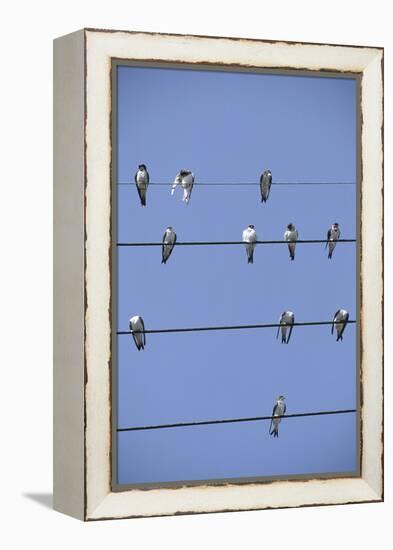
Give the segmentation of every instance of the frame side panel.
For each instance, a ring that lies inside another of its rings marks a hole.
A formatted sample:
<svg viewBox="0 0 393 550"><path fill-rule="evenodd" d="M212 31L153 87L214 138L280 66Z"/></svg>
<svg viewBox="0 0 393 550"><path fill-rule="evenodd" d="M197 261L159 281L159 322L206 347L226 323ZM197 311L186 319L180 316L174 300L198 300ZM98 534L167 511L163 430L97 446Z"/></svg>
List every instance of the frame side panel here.
<svg viewBox="0 0 393 550"><path fill-rule="evenodd" d="M81 30L54 41L54 249L54 430L53 438L54 466L53 474L54 492L54 509L80 519L85 517L84 430L84 240L84 187L85 155L84 150L85 100L85 72L84 51L85 32Z"/></svg>
<svg viewBox="0 0 393 550"><path fill-rule="evenodd" d="M363 122L362 145L363 154L362 213L362 282L363 289L362 304L362 324L363 346L362 354L363 366L363 396L362 403L364 452L363 453L362 476L382 501L383 495L383 327L383 151L383 55L381 51L364 71L362 82L362 116Z"/></svg>

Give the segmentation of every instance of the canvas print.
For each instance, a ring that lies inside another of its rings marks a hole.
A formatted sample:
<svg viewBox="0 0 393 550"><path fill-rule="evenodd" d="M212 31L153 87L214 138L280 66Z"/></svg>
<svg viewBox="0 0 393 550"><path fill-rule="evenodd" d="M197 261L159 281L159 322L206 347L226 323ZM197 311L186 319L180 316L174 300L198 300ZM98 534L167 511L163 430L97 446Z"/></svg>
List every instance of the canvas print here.
<svg viewBox="0 0 393 550"><path fill-rule="evenodd" d="M113 107L112 284L113 308L112 338L113 484L115 488L211 482L352 476L359 475L358 258L358 79L347 75L239 71L214 68L135 65L124 61L114 64Z"/></svg>

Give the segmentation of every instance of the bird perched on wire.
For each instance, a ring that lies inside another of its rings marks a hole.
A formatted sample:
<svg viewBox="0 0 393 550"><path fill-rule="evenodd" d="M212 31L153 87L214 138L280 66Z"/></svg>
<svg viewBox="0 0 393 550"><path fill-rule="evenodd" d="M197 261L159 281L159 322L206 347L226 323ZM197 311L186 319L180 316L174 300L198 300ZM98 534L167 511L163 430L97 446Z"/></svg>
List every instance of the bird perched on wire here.
<svg viewBox="0 0 393 550"><path fill-rule="evenodd" d="M173 195L177 186L180 185L183 190L183 196L182 200L187 204L189 203L195 179L195 175L189 170L182 169L176 176L174 182L172 186L171 194Z"/></svg>
<svg viewBox="0 0 393 550"><path fill-rule="evenodd" d="M172 252L176 242L177 236L175 232L171 226L168 226L163 236L162 243L163 241L162 248L162 261L161 263L165 264L169 258Z"/></svg>
<svg viewBox="0 0 393 550"><path fill-rule="evenodd" d="M142 206L146 206L146 198L147 190L149 183L149 174L147 170L146 165L140 164L136 173L134 177L136 186L141 203Z"/></svg>
<svg viewBox="0 0 393 550"><path fill-rule="evenodd" d="M136 346L138 351L143 350L146 344L146 339L144 322L141 316L133 316L129 322L129 328L131 332Z"/></svg>
<svg viewBox="0 0 393 550"><path fill-rule="evenodd" d="M298 232L294 225L295 224L290 223L287 225L287 229L284 234L284 240L288 242L288 247L291 261L295 259L295 254L296 242L298 239Z"/></svg>
<svg viewBox="0 0 393 550"><path fill-rule="evenodd" d="M261 199L261 203L266 202L269 196L272 182L272 174L270 170L266 170L261 174L260 179L260 185Z"/></svg>
<svg viewBox="0 0 393 550"><path fill-rule="evenodd" d="M349 318L349 313L343 309L338 309L334 315L333 322L332 320L331 335L334 331L334 327L336 327L336 335L337 333L336 341L343 340L343 333L348 322Z"/></svg>
<svg viewBox="0 0 393 550"><path fill-rule="evenodd" d="M278 338L281 329L281 342L287 344L288 344L290 339L293 327L295 320L294 313L291 311L284 311L281 315L279 321L279 325L276 338Z"/></svg>
<svg viewBox="0 0 393 550"><path fill-rule="evenodd" d="M272 417L280 417L278 418L272 418L271 421L269 432L270 435L273 435L273 437L278 437L278 429L281 422L281 416L285 415L286 409L285 396L280 395L277 399L272 412Z"/></svg>
<svg viewBox="0 0 393 550"><path fill-rule="evenodd" d="M325 251L328 246L329 248L328 258L331 259L332 257L333 252L340 237L340 228L338 223L333 223L331 227L329 229L327 233L327 241L325 247Z"/></svg>
<svg viewBox="0 0 393 550"><path fill-rule="evenodd" d="M245 230L244 228L242 235L242 239L246 246L247 257L248 259L248 263L253 263L253 259L254 251L258 237L254 225L249 225Z"/></svg>

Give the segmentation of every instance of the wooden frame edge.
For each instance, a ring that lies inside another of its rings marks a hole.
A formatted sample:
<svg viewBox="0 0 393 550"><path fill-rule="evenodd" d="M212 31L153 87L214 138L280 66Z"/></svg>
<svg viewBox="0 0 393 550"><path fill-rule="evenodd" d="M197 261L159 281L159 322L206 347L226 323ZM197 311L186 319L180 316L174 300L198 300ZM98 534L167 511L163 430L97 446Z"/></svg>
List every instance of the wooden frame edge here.
<svg viewBox="0 0 393 550"><path fill-rule="evenodd" d="M55 484L55 508L61 511L85 520L109 519L131 517L144 517L198 513L209 513L229 511L241 511L259 509L318 506L324 505L347 504L362 502L379 502L383 500L383 409L382 411L380 431L380 446L381 450L380 467L376 475L371 475L369 465L363 471L364 477L352 480L347 489L356 493L354 483L358 483L368 498L363 499L359 496L351 498L348 492L347 502L324 502L315 498L313 503L307 503L283 505L264 503L256 507L236 508L222 506L218 509L199 510L185 509L178 509L165 513L149 513L131 514L123 513L118 510L118 505L114 506L114 500L120 493L111 493L110 485L99 472L98 463L103 464L108 454L108 446L104 439L91 431L92 425L96 424L100 418L106 427L108 423L107 415L102 410L98 412L99 419L92 417L94 409L91 408L91 396L89 383L93 384L97 371L104 375L103 365L96 360L98 356L92 357L91 338L91 321L94 325L94 300L89 302L93 270L89 271L89 259L91 259L89 246L97 236L94 232L94 225L99 211L101 216L108 212L103 202L96 211L97 203L92 209L92 198L89 182L94 180L99 191L104 190L106 176L98 175L100 164L96 165L96 145L89 141L89 125L97 125L103 131L103 136L107 136L107 129L102 128L104 123L89 103L89 79L94 73L94 69L90 62L89 55L93 50L101 60L96 67L98 72L93 78L100 74L105 79L104 86L106 91L109 75L102 71L108 64L113 56L122 58L123 50L130 47L122 44L120 48L112 45L108 37L119 37L127 42L127 38L143 37L156 42L151 48L157 48L157 38L181 41L185 39L192 41L196 38L200 47L202 41L213 41L217 44L221 40L232 42L238 46L246 43L251 49L258 44L282 47L288 46L292 48L306 47L307 51L318 49L327 52L326 48L333 48L337 51L350 50L356 52L355 72L359 72L360 63L365 63L362 67L363 79L367 70L373 68L377 77L377 87L382 86L381 97L382 104L380 113L381 125L379 129L382 159L381 170L381 186L382 202L379 206L383 218L383 48L376 47L344 46L337 44L329 46L324 44L246 39L226 37L204 37L198 36L149 33L84 29L78 32L83 34L83 45L81 53L83 60L83 78L87 88L83 88L84 108L83 119L84 129L83 133L84 147L83 195L85 199L84 230L83 242L86 246L86 254L84 266L84 278L86 285L84 292L83 304L86 308L84 317L85 339L83 349L85 360L83 377L84 390L83 415L78 419L83 426L84 438L83 450L84 458L83 464L84 468L83 475L78 478L82 481L83 491L82 513L80 507L80 489L74 491L79 495L77 507L69 511L65 506L56 504L59 495L58 478ZM381 353L382 368L381 373L381 388L383 398L383 252L376 270L381 270L382 286L379 306L382 310L381 315L382 328L381 341L382 346ZM146 491L129 491L125 493L139 493L146 496ZM54 423L64 430L64 421ZM59 456L59 443L55 447L55 455ZM189 488L176 489L179 495ZM372 134L376 129L371 121L370 128ZM255 485L251 483L245 485L251 490ZM196 489L204 491L206 487L197 486ZM305 487L311 486L310 482L303 482ZM326 482L320 482L322 487L327 488ZM383 230L381 236L381 244L383 248ZM106 109L105 100L100 105ZM92 165L96 166L92 175L91 170ZM213 491L217 488L209 486L208 489ZM165 495L167 490L158 490ZM301 68L292 66L293 71ZM156 496L153 489L149 494ZM58 178L55 172L55 186ZM276 483L294 483L290 481ZM379 73L375 63L379 65ZM135 44L129 46L134 49ZM112 55L119 52L121 55ZM93 364L97 365L91 370ZM174 63L179 60L173 59ZM92 445L95 440L96 446ZM306 70L317 70L314 68Z"/></svg>

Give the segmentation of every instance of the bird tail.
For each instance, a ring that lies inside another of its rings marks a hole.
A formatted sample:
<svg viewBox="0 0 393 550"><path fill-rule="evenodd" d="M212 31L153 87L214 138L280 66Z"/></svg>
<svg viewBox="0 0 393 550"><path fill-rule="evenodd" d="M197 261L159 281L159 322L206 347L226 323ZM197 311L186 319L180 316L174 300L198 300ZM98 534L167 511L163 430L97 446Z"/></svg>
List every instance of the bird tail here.
<svg viewBox="0 0 393 550"><path fill-rule="evenodd" d="M278 426L272 423L270 427L269 433L271 436L272 434L274 438L278 437Z"/></svg>
<svg viewBox="0 0 393 550"><path fill-rule="evenodd" d="M162 258L161 264L166 264L166 259Z"/></svg>
<svg viewBox="0 0 393 550"><path fill-rule="evenodd" d="M293 245L289 244L288 247L291 261L292 260L296 259L295 258L295 249Z"/></svg>
<svg viewBox="0 0 393 550"><path fill-rule="evenodd" d="M138 339L135 334L132 334L135 344L139 352L142 349L144 349L143 342L139 342Z"/></svg>
<svg viewBox="0 0 393 550"><path fill-rule="evenodd" d="M139 188L137 184L136 187L141 203L142 206L146 206L146 189L144 190Z"/></svg>
<svg viewBox="0 0 393 550"><path fill-rule="evenodd" d="M282 343L286 343L286 337L283 331L282 333Z"/></svg>
<svg viewBox="0 0 393 550"><path fill-rule="evenodd" d="M253 257L254 251L252 248L248 253L248 261L249 265L250 263L253 264Z"/></svg>

